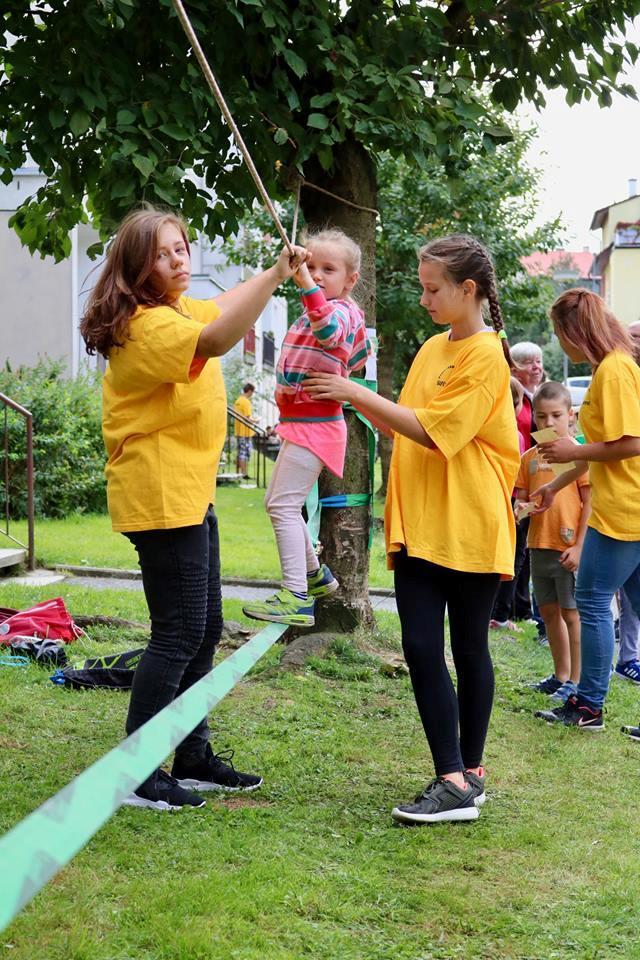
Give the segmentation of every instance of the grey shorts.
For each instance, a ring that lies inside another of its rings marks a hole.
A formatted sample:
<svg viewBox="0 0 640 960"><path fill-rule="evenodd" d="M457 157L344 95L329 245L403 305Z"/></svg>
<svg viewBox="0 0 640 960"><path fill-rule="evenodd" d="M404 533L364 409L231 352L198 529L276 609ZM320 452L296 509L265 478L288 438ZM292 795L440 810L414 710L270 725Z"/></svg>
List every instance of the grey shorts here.
<svg viewBox="0 0 640 960"><path fill-rule="evenodd" d="M556 603L563 609L576 609L575 590L575 574L565 569L559 562L562 552L550 549L532 548L530 552L530 561L531 575L535 597L539 606Z"/></svg>

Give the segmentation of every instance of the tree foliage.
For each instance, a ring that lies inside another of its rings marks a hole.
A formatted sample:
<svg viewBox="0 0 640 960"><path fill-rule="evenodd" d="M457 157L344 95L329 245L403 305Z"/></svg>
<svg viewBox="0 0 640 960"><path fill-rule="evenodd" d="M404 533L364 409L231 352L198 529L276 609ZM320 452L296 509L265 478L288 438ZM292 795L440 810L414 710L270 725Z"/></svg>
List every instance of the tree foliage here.
<svg viewBox="0 0 640 960"><path fill-rule="evenodd" d="M372 157L386 151L424 167L434 156L445 162L459 155L464 131L478 130L488 148L509 134L477 92L483 85L491 104L512 110L523 96L536 104L544 103L543 85L565 87L569 103L593 95L607 105L613 89L631 92L617 81L626 62L635 60L638 50L615 36L640 9L640 0L526 0L393 0L302 0L294 5L281 0L189 0L190 15L270 191L281 198L291 189L292 172L331 177L340 165L343 146L354 141ZM194 227L212 236L233 232L255 190L237 154L229 150L229 135L167 0L3 0L0 63L0 165L6 183L30 154L48 178L44 187L18 210L12 223L29 249L61 258L69 252L68 230L89 215L105 237L133 203L145 199L181 208Z"/></svg>

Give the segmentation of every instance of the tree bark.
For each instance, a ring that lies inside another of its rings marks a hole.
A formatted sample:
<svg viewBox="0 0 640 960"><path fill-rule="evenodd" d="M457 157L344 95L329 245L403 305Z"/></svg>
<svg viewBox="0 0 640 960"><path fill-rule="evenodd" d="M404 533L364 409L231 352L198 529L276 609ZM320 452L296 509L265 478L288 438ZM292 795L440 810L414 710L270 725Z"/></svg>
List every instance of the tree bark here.
<svg viewBox="0 0 640 960"><path fill-rule="evenodd" d="M391 331L387 336L379 330L379 339L380 347L378 357L378 391L380 395L393 401L393 381L395 354L395 341ZM379 447L382 477L381 484L377 494L382 497L386 496L393 439L380 431L379 436Z"/></svg>
<svg viewBox="0 0 640 960"><path fill-rule="evenodd" d="M368 595L369 533L372 517L372 505L366 507L328 508L322 510L320 533L322 561L327 563L340 583L340 590L316 604L316 630L350 632L360 625L371 626L374 621ZM375 216L369 212L357 209L309 188L301 190L301 207L309 229L314 230L330 227L338 227L359 244L362 252L361 275L363 280L354 291L355 298L364 311L368 327L375 327ZM334 148L336 171L329 176L317 163L305 164L305 177L308 181L358 205L375 209L377 200L375 167L363 148L354 141L348 141ZM345 493L366 494L372 489L369 474L367 430L353 412L346 410L348 437L344 477L340 480L324 469L319 481L319 497Z"/></svg>

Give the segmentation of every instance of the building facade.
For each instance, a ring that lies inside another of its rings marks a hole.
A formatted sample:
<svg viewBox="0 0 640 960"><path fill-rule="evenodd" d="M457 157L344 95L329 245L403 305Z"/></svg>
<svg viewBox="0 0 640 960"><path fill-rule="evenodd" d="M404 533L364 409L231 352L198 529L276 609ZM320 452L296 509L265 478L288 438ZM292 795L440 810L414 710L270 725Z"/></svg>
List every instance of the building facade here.
<svg viewBox="0 0 640 960"><path fill-rule="evenodd" d="M637 180L630 180L628 198L595 211L591 224L591 230L601 229L601 250L596 259L596 268L602 277L602 295L612 312L619 320L627 325L640 320L640 196L637 191Z"/></svg>

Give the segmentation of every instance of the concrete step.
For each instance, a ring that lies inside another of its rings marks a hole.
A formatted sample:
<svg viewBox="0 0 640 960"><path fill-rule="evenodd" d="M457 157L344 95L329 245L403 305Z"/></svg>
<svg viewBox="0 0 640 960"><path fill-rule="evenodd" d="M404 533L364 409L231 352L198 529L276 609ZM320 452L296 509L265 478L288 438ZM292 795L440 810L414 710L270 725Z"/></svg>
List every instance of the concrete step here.
<svg viewBox="0 0 640 960"><path fill-rule="evenodd" d="M16 566L26 562L27 552L25 549L17 547L1 548L0 551L0 568Z"/></svg>

